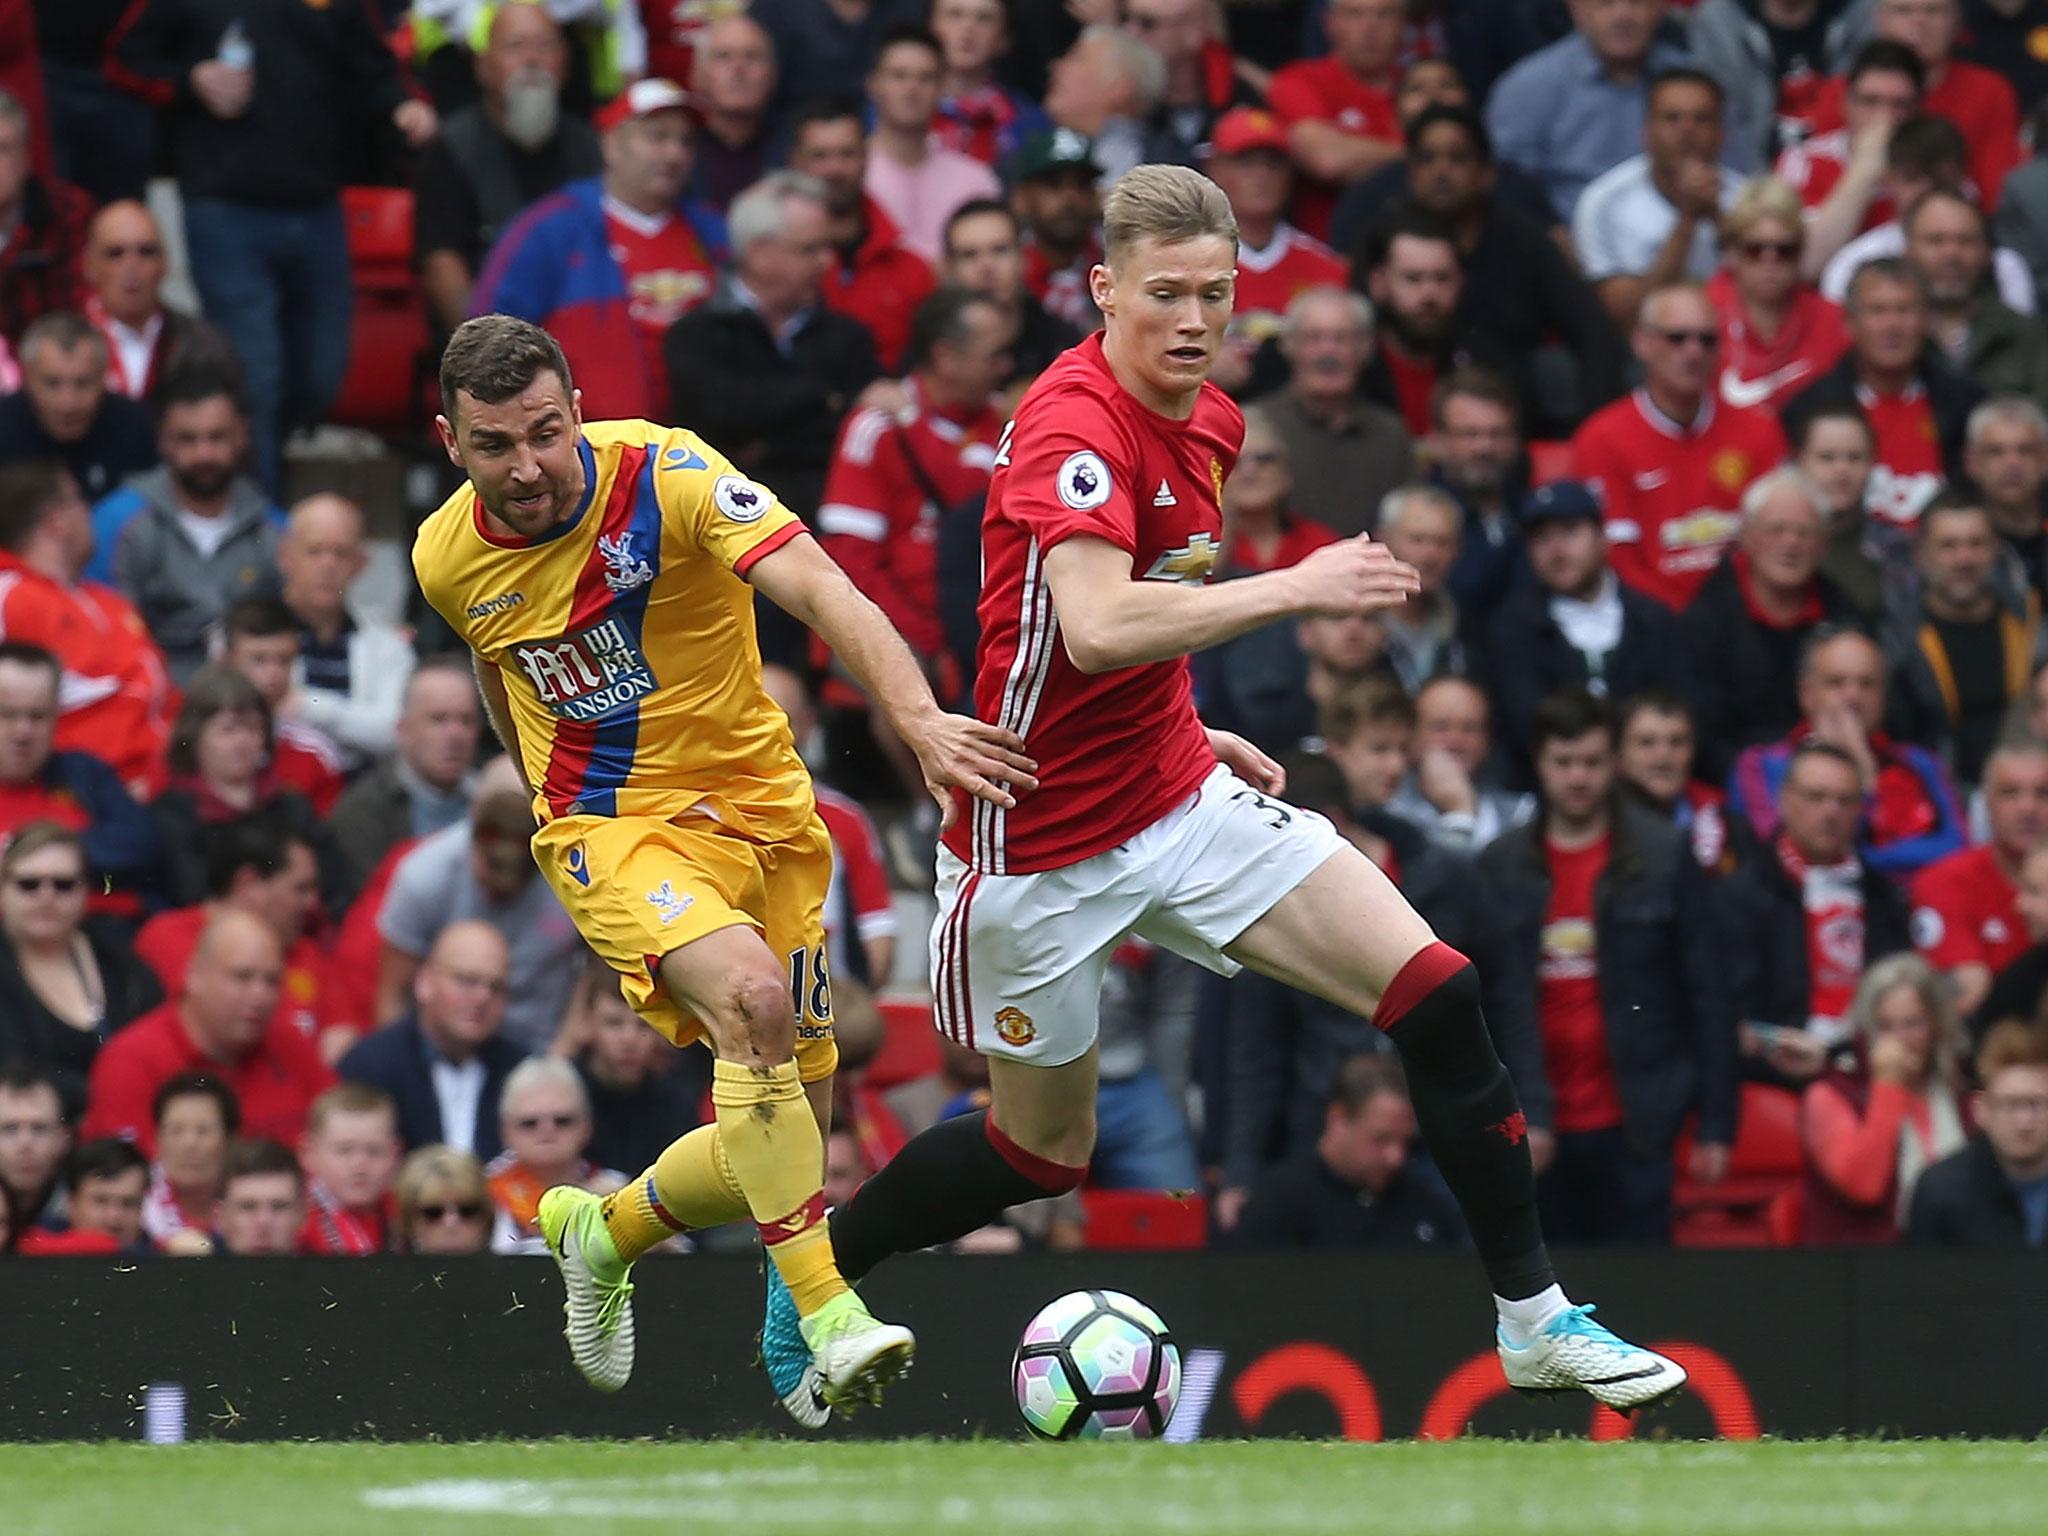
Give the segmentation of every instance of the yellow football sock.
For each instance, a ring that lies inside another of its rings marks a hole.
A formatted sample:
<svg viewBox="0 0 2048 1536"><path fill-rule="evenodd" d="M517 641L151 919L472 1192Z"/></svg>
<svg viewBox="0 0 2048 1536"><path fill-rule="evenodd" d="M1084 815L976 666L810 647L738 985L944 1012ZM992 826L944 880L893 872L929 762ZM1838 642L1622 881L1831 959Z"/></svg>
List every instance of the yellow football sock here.
<svg viewBox="0 0 2048 1536"><path fill-rule="evenodd" d="M601 1209L606 1229L622 1260L629 1263L677 1232L715 1227L748 1215L750 1209L726 1156L716 1124L700 1126L672 1143L642 1175L606 1199Z"/></svg>
<svg viewBox="0 0 2048 1536"><path fill-rule="evenodd" d="M757 1223L766 1251L789 1289L800 1315L806 1317L848 1290L833 1257L822 1195L823 1141L793 1060L771 1068L756 1068L720 1060L715 1063L711 1094L722 1145Z"/></svg>

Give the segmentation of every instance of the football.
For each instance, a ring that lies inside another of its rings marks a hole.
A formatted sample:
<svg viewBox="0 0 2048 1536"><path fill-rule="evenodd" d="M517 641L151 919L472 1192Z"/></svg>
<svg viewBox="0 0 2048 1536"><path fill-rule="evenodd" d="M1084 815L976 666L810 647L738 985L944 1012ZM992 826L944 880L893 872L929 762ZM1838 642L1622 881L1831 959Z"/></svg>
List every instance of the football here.
<svg viewBox="0 0 2048 1536"><path fill-rule="evenodd" d="M1045 1439L1140 1439L1161 1436L1172 1418L1181 1385L1181 1353L1161 1318L1141 1301L1114 1291L1094 1290L1066 1294L1044 1307L1027 1326L1014 1356L1013 1379L1019 1411L1032 1434Z"/></svg>

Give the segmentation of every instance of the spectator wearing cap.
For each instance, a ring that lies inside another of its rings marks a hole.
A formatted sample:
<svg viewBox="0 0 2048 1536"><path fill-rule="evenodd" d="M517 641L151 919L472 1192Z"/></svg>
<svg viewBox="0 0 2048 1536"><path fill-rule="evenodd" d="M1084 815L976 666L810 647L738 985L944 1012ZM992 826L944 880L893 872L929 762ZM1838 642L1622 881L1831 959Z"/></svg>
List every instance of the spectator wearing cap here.
<svg viewBox="0 0 2048 1536"><path fill-rule="evenodd" d="M859 321L824 306L822 289L834 259L829 232L829 191L819 179L791 170L774 172L735 201L732 211L734 265L712 302L674 325L664 346L676 411L731 457L741 470L769 485L800 517L815 518L838 425L879 371L872 336Z"/></svg>
<svg viewBox="0 0 2048 1536"><path fill-rule="evenodd" d="M1500 158L1538 178L1547 186L1559 221L1569 224L1582 191L1594 180L1641 150L1649 83L1660 72L1686 63L1686 54L1658 34L1664 11L1662 0L1617 4L1572 0L1573 33L1523 58L1498 79L1488 101L1487 122Z"/></svg>
<svg viewBox="0 0 2048 1536"><path fill-rule="evenodd" d="M1492 614L1487 634L1489 680L1503 745L1518 765L1530 761L1535 710L1542 699L1578 687L1615 702L1646 689L1680 687L1685 676L1677 622L1664 606L1620 583L1611 567L1601 508L1584 484L1563 480L1536 489L1521 505L1522 539L1535 580L1513 588Z"/></svg>
<svg viewBox="0 0 2048 1536"><path fill-rule="evenodd" d="M1452 370L1433 390L1428 479L1456 499L1465 514L1457 558L1446 585L1464 613L1487 614L1497 609L1513 589L1527 581L1527 564L1517 517L1528 488L1519 400L1508 382L1490 370L1476 367Z"/></svg>
<svg viewBox="0 0 2048 1536"><path fill-rule="evenodd" d="M1003 315L1011 371L1002 382L1007 389L1017 393L1082 336L1078 328L1048 311L1026 284L1026 256L1022 228L1010 205L993 198L965 203L947 223L940 274L947 285L973 291L992 301Z"/></svg>
<svg viewBox="0 0 2048 1536"><path fill-rule="evenodd" d="M492 13L485 42L473 57L479 100L449 115L437 137L421 151L414 170L415 256L433 322L445 334L469 316L478 269L500 234L525 210L567 183L599 175L604 165L598 137L588 122L565 107L564 90L569 74L569 48L561 26L543 4L503 4Z"/></svg>
<svg viewBox="0 0 2048 1536"><path fill-rule="evenodd" d="M53 461L32 461L0 470L0 635L61 657L67 677L61 689L55 741L59 750L90 753L112 767L133 796L148 799L162 782L173 696L163 655L133 605L110 586L83 578L93 547L92 514L69 472Z"/></svg>
<svg viewBox="0 0 2048 1536"><path fill-rule="evenodd" d="M1690 705L1676 693L1661 689L1648 689L1625 697L1618 710L1619 744L1618 765L1623 796L1677 825L1688 836L1695 861L1708 872L1723 873L1733 865L1724 789L1694 776L1697 735Z"/></svg>
<svg viewBox="0 0 2048 1536"><path fill-rule="evenodd" d="M2027 586L2039 597L2048 594L2048 521L2044 521L2044 488L2048 488L2048 417L2035 400L2008 395L1985 400L1967 418L1964 472L1992 520L1999 537L2016 558Z"/></svg>
<svg viewBox="0 0 2048 1536"><path fill-rule="evenodd" d="M89 499L105 496L132 475L157 463L156 439L144 406L106 387L109 357L106 341L87 319L73 311L60 309L32 321L15 345L22 387L0 399L0 466L36 460L60 462Z"/></svg>
<svg viewBox="0 0 2048 1536"><path fill-rule="evenodd" d="M1971 1105L1980 1132L1963 1148L1924 1170L1913 1193L1906 1219L1906 1242L1923 1247L2048 1247L2048 1024L2008 1019L1993 1025L1976 1053L1976 1077L1980 1087Z"/></svg>
<svg viewBox="0 0 2048 1536"><path fill-rule="evenodd" d="M1983 795L1990 836L1982 844L1961 850L1926 867L1912 884L1912 934L1919 952L1945 976L1960 1014L1972 1015L1991 993L1993 980L2027 952L2031 933L2022 906L2021 877L2030 857L2048 841L2048 743L2017 736L1992 751L1983 770Z"/></svg>
<svg viewBox="0 0 2048 1536"><path fill-rule="evenodd" d="M1143 163L1193 164L1194 148L1155 118L1167 90L1166 65L1157 52L1127 31L1107 23L1086 26L1067 52L1054 62L1045 104L1055 127L1090 138L1104 191L1127 171Z"/></svg>
<svg viewBox="0 0 2048 1536"><path fill-rule="evenodd" d="M1609 705L1580 691L1553 695L1539 707L1531 735L1543 810L1533 821L1502 836L1478 858L1478 873L1493 889L1506 947L1498 1010L1488 1009L1498 1035L1536 1040L1534 1069L1518 1073L1547 1228L1569 1242L1668 1243L1674 1143L1688 1115L1698 1115L1690 1175L1710 1183L1726 1173L1736 1114L1735 1032L1709 883L1676 827L1617 796L1615 716Z"/></svg>
<svg viewBox="0 0 2048 1536"><path fill-rule="evenodd" d="M824 276L821 292L826 307L861 323L873 337L880 366L892 372L899 368L910 337L912 314L936 286L930 263L906 246L894 220L864 187L870 149L861 100L850 93L819 98L797 114L790 157L791 168L815 178L825 190L829 241L834 257Z"/></svg>
<svg viewBox="0 0 2048 1536"><path fill-rule="evenodd" d="M163 305L160 293L167 265L163 235L154 217L141 202L124 200L107 205L94 215L85 241L82 269L87 291L82 307L85 315L100 331L108 347L107 387L136 401L150 401L158 385L174 373L195 366L234 370L240 367L225 336L205 322Z"/></svg>
<svg viewBox="0 0 2048 1536"><path fill-rule="evenodd" d="M1825 261L1855 236L1893 220L1897 213L1887 184L1891 171L1890 145L1896 131L1919 112L1925 75L1917 54L1900 43L1879 39L1861 46L1845 75L1842 126L1789 145L1777 159L1773 174L1794 190L1810 224L1801 271L1809 278L1817 277ZM1724 87L1740 89L1724 75Z"/></svg>
<svg viewBox="0 0 2048 1536"><path fill-rule="evenodd" d="M865 82L875 127L864 173L865 192L893 219L904 245L928 263L939 258L946 219L964 202L998 193L1000 184L988 164L942 145L931 132L943 74L943 50L935 37L922 26L897 27L883 37Z"/></svg>
<svg viewBox="0 0 2048 1536"><path fill-rule="evenodd" d="M347 371L353 286L339 191L358 126L386 120L416 149L433 139L439 126L432 106L409 97L395 57L380 35L370 7L345 0L307 26L293 10L261 7L224 14L239 25L249 51L246 59L221 58L224 12L182 0L147 0L134 9L111 43L114 62L160 91L169 111L192 273L209 320L228 334L247 374L256 478L275 491L284 435L322 420Z"/></svg>
<svg viewBox="0 0 2048 1536"><path fill-rule="evenodd" d="M772 4L754 6L751 13L770 31L778 63L781 101L802 104L865 78L886 35L896 28L922 21L927 0L777 0Z"/></svg>
<svg viewBox="0 0 2048 1536"><path fill-rule="evenodd" d="M110 550L112 580L133 602L161 646L174 682L183 686L207 661L214 628L234 603L248 597L274 597L280 583L275 563L284 516L243 467L249 444L250 419L231 379L224 375L193 372L168 381L159 393L157 439L163 463L95 506L92 522L100 550Z"/></svg>
<svg viewBox="0 0 2048 1536"><path fill-rule="evenodd" d="M776 82L776 59L772 38L760 21L743 13L720 16L706 27L696 42L690 86L693 110L699 124L690 189L691 196L723 214L738 194L785 160L787 147L780 117L770 109Z"/></svg>
<svg viewBox="0 0 2048 1536"><path fill-rule="evenodd" d="M1821 494L1798 468L1787 465L1769 471L1744 490L1739 538L1682 612L1681 627L1688 658L1701 770L1707 778L1721 779L1743 748L1781 738L1800 718L1797 679L1801 654L1809 637L1821 626L1853 622L1853 604L1818 568L1827 544L1826 511Z"/></svg>
<svg viewBox="0 0 2048 1536"><path fill-rule="evenodd" d="M1874 429L1877 462L1865 502L1872 517L1908 532L1947 480L1960 474L1969 414L1984 397L1982 388L1947 365L1930 339L1926 289L1917 273L1900 258L1885 258L1866 263L1849 286L1846 305L1850 346L1837 366L1784 404L1783 417L1794 423L1821 406L1858 405Z"/></svg>
<svg viewBox="0 0 2048 1536"><path fill-rule="evenodd" d="M599 113L604 165L601 177L571 182L515 218L493 245L471 297L471 313L509 313L541 325L559 340L583 391L583 409L588 419L667 417L670 398L662 366L664 336L677 320L710 300L725 251L725 227L713 209L685 198L693 161L689 96L671 81L647 78L631 85Z"/></svg>
<svg viewBox="0 0 2048 1536"><path fill-rule="evenodd" d="M1010 50L1008 0L932 0L928 24L943 53L944 73L933 130L941 145L994 167L1016 151L1027 137L1050 128L1050 120L1038 102L998 80L995 66Z"/></svg>
<svg viewBox="0 0 2048 1536"><path fill-rule="evenodd" d="M360 891L394 848L461 822L467 817L481 727L481 715L474 677L466 660L441 656L422 661L407 677L394 730L394 750L352 783L339 800L328 822L352 892Z"/></svg>
<svg viewBox="0 0 2048 1536"><path fill-rule="evenodd" d="M82 189L35 171L31 154L32 127L29 113L13 95L0 90L0 227L10 231L5 246L0 248L0 339L18 349L29 324L42 315L72 308L81 300L80 267L94 200Z"/></svg>
<svg viewBox="0 0 2048 1536"><path fill-rule="evenodd" d="M1728 94L1730 137L1742 150L1745 165L1773 151L1781 118L1806 118L1831 77L1841 73L1869 37L1874 0L1777 0L1763 6L1738 0L1701 0L1691 11L1687 42L1695 64L1716 79Z"/></svg>
<svg viewBox="0 0 2048 1536"><path fill-rule="evenodd" d="M1785 457L1785 437L1774 417L1760 410L1731 408L1716 402L1714 387L1719 339L1719 320L1703 292L1692 284L1654 289L1644 298L1633 334L1634 351L1646 374L1643 386L1592 415L1571 441L1574 467L1603 503L1615 572L1623 581L1675 611L1682 610L1712 573L1739 529L1739 500L1750 483Z"/></svg>
<svg viewBox="0 0 2048 1536"><path fill-rule="evenodd" d="M1801 748L1816 742L1849 761L1858 773L1859 795L1851 830L1868 862L1880 873L1902 882L1967 842L1961 805L1949 775L1937 755L1922 746L1894 740L1880 728L1886 705L1887 664L1878 643L1859 631L1824 627L1809 637L1801 659L1798 687L1801 720L1783 740L1746 749L1738 756L1730 781L1729 814L1768 846L1781 832L1781 798L1790 762Z"/></svg>
<svg viewBox="0 0 2048 1536"><path fill-rule="evenodd" d="M1343 537L1366 531L1382 497L1414 476L1412 442L1399 413L1362 396L1361 383L1376 351L1376 318L1372 304L1360 295L1335 287L1318 287L1300 293L1288 304L1279 346L1291 369L1286 390L1263 401L1288 448L1295 482L1295 506Z"/></svg>
<svg viewBox="0 0 2048 1536"><path fill-rule="evenodd" d="M248 1134L296 1142L313 1099L333 1081L311 1038L275 1021L282 965L276 934L268 922L247 912L221 912L208 924L196 948L180 996L143 1016L108 1043L93 1064L83 1136L121 1136L137 1142L146 1155L155 1152L152 1098L164 1082L183 1073L203 1069L235 1093Z"/></svg>
<svg viewBox="0 0 2048 1536"><path fill-rule="evenodd" d="M1331 0L1322 19L1330 50L1327 56L1288 63L1274 73L1268 92L1274 113L1286 126L1291 151L1305 178L1296 213L1312 234L1326 234L1341 186L1367 177L1401 158L1402 146L1393 93L1399 69L1406 12L1401 0Z"/></svg>
<svg viewBox="0 0 2048 1536"><path fill-rule="evenodd" d="M1251 378L1253 356L1260 347L1277 338L1287 306L1297 294L1316 286L1343 286L1350 276L1347 264L1322 242L1306 234L1284 217L1295 187L1287 130L1277 117L1260 107L1239 107L1227 112L1213 125L1206 171L1229 198L1238 226L1237 284L1229 333L1213 377L1218 386L1236 392Z"/></svg>
<svg viewBox="0 0 2048 1536"><path fill-rule="evenodd" d="M1808 236L1798 200L1788 185L1769 177L1756 177L1740 186L1721 218L1721 263L1704 289L1720 320L1719 399L1730 408L1765 408L1781 402L1831 369L1847 349L1848 338L1841 311L1801 277L1801 254Z"/></svg>
<svg viewBox="0 0 2048 1536"><path fill-rule="evenodd" d="M1579 197L1572 219L1573 239L1585 272L1618 328L1632 325L1644 295L1678 280L1705 281L1718 263L1718 215L1737 193L1739 177L1721 164L1723 92L1710 75L1680 67L1657 74L1648 90L1642 152L1620 163L1590 182Z"/></svg>
<svg viewBox="0 0 2048 1536"><path fill-rule="evenodd" d="M1099 171L1092 142L1085 134L1059 127L1027 138L1005 167L1010 204L1025 234L1026 286L1048 311L1084 332L1100 327L1088 280L1088 273L1101 258Z"/></svg>
<svg viewBox="0 0 2048 1536"><path fill-rule="evenodd" d="M1949 365L1989 393L2048 398L2048 332L2036 316L2018 314L1999 300L1989 279L1993 246L1989 222L1977 203L1958 192L1936 189L1924 196L1902 221L1906 239L1905 261L1919 279L1926 298L1929 338Z"/></svg>

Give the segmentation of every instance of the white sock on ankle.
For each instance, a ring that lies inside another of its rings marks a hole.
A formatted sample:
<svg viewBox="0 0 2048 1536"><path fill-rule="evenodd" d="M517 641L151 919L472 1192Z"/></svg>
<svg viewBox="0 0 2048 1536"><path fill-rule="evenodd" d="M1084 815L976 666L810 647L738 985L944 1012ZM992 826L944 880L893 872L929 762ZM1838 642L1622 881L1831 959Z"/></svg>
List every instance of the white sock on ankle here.
<svg viewBox="0 0 2048 1536"><path fill-rule="evenodd" d="M1516 1300L1495 1296L1498 1320L1509 1344L1517 1348L1523 1348L1546 1327L1549 1322L1569 1308L1571 1304L1559 1285L1554 1283L1544 1290L1528 1298Z"/></svg>

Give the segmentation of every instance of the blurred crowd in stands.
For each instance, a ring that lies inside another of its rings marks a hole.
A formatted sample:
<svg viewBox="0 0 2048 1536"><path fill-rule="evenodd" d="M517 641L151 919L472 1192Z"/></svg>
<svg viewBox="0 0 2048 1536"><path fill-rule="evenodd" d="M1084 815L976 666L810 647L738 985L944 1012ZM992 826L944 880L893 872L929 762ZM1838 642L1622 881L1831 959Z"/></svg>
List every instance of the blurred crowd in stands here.
<svg viewBox="0 0 2048 1536"><path fill-rule="evenodd" d="M486 736L467 659L408 587L411 529L458 482L431 436L438 346L470 314L515 312L560 337L590 416L687 424L780 494L893 620L955 704L973 675L979 515L1010 407L1052 358L1099 326L1089 289L1103 190L1139 162L1196 165L1228 193L1242 230L1236 311L1215 376L1247 412L1213 579L1281 568L1325 542L1369 532L1422 573L1422 595L1397 614L1279 624L1195 659L1203 715L1285 759L1293 801L1327 814L1481 970L1489 1020L1520 1090L1551 1236L1567 1243L2048 1245L2048 76L2048 0L413 0L32 0L0 27L0 1254L526 1252L549 1184L613 1188L702 1115L709 1066L637 1020L535 872L520 781ZM1462 1242L1458 1215L1420 1151L1397 1063L1367 1023L1251 974L1223 982L1133 939L1102 998L1101 1147L1087 1189L969 1239L968 1246L1422 1246ZM842 1062L827 1198L842 1198L924 1124L977 1103L986 1072L931 1031L922 957L934 824L912 761L794 621L762 613L767 678L816 774L839 859L829 918Z"/></svg>

